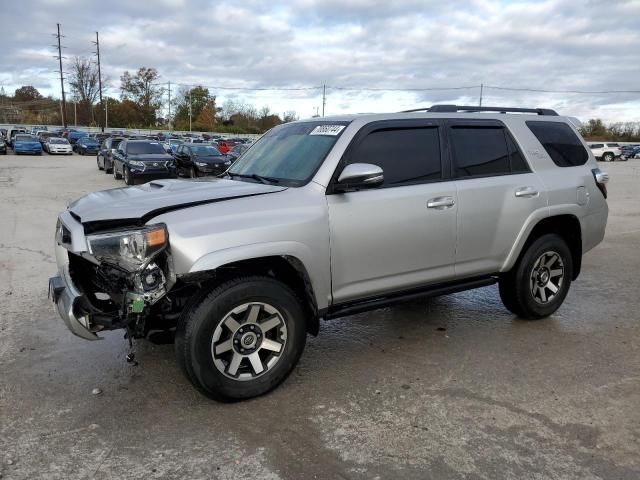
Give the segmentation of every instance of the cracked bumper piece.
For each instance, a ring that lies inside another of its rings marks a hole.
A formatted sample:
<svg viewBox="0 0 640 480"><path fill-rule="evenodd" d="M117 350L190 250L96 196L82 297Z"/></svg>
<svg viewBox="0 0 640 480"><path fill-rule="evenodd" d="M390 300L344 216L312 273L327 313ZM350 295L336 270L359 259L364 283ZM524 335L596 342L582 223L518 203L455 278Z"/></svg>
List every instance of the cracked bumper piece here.
<svg viewBox="0 0 640 480"><path fill-rule="evenodd" d="M53 301L57 311L67 327L72 333L82 338L89 340L100 340L101 338L91 331L90 319L88 315L80 313L79 306L83 300L83 296L68 279L68 269L62 271L60 276L51 277L49 280L49 296Z"/></svg>

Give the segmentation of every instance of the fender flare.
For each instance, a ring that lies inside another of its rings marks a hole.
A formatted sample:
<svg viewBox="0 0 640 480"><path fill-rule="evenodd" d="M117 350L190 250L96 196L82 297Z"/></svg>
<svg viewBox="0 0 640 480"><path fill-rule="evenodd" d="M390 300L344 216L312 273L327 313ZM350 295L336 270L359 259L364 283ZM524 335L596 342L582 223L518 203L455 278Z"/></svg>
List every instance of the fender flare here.
<svg viewBox="0 0 640 480"><path fill-rule="evenodd" d="M275 256L286 257L292 257L298 261L306 271L318 309L327 308L330 291L329 281L324 272L316 267L312 259L314 255L310 248L303 243L292 241L276 241L274 242L263 242L239 246L220 250L206 254L195 261L188 271L189 274L215 270L226 265L236 262Z"/></svg>

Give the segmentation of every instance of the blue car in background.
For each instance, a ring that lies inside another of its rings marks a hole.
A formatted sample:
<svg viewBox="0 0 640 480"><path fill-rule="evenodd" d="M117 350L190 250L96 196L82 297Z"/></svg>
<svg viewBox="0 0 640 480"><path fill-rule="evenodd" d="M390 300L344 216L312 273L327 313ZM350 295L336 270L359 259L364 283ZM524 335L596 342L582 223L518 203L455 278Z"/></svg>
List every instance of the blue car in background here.
<svg viewBox="0 0 640 480"><path fill-rule="evenodd" d="M92 154L97 155L100 147L99 143L93 137L83 136L77 140L73 147L76 152L81 155Z"/></svg>
<svg viewBox="0 0 640 480"><path fill-rule="evenodd" d="M75 131L69 131L67 135L63 135L64 139L66 137L70 144L75 145L76 142L81 138L86 136L88 134L85 132L77 131L73 130Z"/></svg>
<svg viewBox="0 0 640 480"><path fill-rule="evenodd" d="M42 147L40 143L36 137L32 135L26 134L17 134L14 138L13 145L13 149L15 154L29 154L42 155Z"/></svg>

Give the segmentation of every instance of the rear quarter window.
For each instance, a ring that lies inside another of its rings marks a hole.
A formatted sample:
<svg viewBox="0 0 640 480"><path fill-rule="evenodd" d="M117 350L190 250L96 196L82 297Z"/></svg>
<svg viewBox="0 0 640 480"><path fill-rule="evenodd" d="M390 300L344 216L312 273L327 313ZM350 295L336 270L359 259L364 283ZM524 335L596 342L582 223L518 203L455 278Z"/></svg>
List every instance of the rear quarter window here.
<svg viewBox="0 0 640 480"><path fill-rule="evenodd" d="M556 165L560 167L570 167L584 165L588 159L588 154L582 143L573 130L567 124L559 122L537 121L527 121L526 125L536 137Z"/></svg>

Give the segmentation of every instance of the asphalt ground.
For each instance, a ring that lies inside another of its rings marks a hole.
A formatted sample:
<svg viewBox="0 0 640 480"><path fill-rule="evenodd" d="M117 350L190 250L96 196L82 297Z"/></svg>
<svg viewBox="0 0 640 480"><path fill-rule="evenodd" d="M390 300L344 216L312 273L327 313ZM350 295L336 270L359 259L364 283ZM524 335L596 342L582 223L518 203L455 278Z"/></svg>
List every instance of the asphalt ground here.
<svg viewBox="0 0 640 480"><path fill-rule="evenodd" d="M605 241L584 257L582 276L573 285L564 306L551 318L533 322L519 320L503 308L495 286L449 296L415 302L322 323L320 336L310 339L299 365L284 384L267 396L235 404L217 404L195 391L177 368L172 345L135 341L136 365L125 362L129 348L121 332L107 332L101 342L84 341L69 333L47 299L47 280L56 272L52 239L57 215L70 201L88 192L124 184L97 170L94 157L18 157L0 155L0 476L4 479L164 478L277 479L639 479L640 467L640 161L618 162L602 166L611 173L609 223Z"/></svg>

